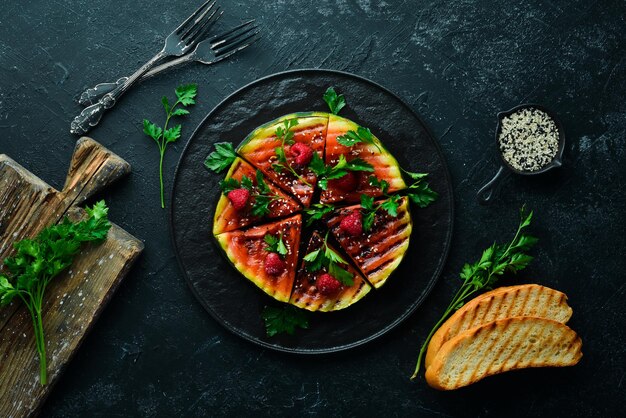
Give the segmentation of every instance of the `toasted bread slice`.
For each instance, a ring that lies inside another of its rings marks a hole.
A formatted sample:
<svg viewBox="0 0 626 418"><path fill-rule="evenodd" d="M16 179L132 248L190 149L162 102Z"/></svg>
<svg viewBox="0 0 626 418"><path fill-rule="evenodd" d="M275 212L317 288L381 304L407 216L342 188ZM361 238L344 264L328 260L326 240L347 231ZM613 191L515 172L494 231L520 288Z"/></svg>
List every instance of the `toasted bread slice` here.
<svg viewBox="0 0 626 418"><path fill-rule="evenodd" d="M430 341L425 359L425 365L427 369L442 345L453 337L466 330L497 320L509 317L528 316L551 319L565 324L571 317L572 310L567 303L567 297L564 293L542 286L534 284L523 285L497 288L473 299L458 310L439 328Z"/></svg>
<svg viewBox="0 0 626 418"><path fill-rule="evenodd" d="M582 342L576 333L567 326L559 322L544 318L526 317L513 317L492 322L463 332L446 342L440 349L426 373L426 380L431 387L441 390L452 390L471 384L491 375L516 369L532 367L556 367L576 365L582 356L581 348Z"/></svg>

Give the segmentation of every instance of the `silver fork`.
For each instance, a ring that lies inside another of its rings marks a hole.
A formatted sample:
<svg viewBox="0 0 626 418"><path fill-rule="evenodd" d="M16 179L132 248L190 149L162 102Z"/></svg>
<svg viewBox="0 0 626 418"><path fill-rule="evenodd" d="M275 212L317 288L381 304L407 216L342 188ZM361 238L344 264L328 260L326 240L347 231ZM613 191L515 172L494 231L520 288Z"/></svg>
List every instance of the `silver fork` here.
<svg viewBox="0 0 626 418"><path fill-rule="evenodd" d="M200 42L193 52L189 53L160 65L149 71L141 77L140 82L164 71L188 62L195 61L207 65L211 65L223 60L255 43L259 38L259 33L258 26L252 24L256 20L252 19L232 29L205 41ZM98 84L82 93L79 99L79 103L84 106L90 105L98 101L101 97L114 90L127 81L128 77L122 77L115 82Z"/></svg>
<svg viewBox="0 0 626 418"><path fill-rule="evenodd" d="M90 128L97 125L105 111L113 107L118 99L147 72L155 66L157 62L166 57L173 56L180 56L191 50L213 25L220 16L219 6L209 14L215 5L216 1L207 0L190 16L166 38L163 49L143 65L124 82L113 90L105 95L96 103L84 109L71 123L70 132L79 135L88 132Z"/></svg>

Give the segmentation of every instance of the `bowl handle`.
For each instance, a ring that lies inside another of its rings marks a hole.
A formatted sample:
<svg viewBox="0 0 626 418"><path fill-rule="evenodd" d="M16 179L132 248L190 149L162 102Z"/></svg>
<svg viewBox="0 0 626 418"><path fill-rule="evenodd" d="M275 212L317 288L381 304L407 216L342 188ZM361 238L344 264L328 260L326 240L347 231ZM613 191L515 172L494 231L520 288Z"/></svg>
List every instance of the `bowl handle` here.
<svg viewBox="0 0 626 418"><path fill-rule="evenodd" d="M505 167L501 165L494 177L477 192L477 198L480 204L483 205L489 204L494 196L502 179L506 178L508 173L509 172L505 172Z"/></svg>

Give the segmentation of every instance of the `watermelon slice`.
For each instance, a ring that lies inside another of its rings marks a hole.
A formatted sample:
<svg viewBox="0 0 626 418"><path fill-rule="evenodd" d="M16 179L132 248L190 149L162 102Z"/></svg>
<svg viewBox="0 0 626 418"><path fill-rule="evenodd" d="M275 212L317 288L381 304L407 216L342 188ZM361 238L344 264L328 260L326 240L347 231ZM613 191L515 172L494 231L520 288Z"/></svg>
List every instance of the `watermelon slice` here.
<svg viewBox="0 0 626 418"><path fill-rule="evenodd" d="M249 226L257 222L262 218L256 217L251 214L251 204L244 210L236 210L228 198L222 193L217 205L214 218L213 233L215 235ZM280 199L272 200L269 204L269 212L264 218L272 219L287 216L299 211L301 207L294 199L290 197L280 189L266 180L265 181L272 194L280 196ZM256 169L248 163L238 157L232 164L225 180L234 179L240 182L244 176L252 180L254 187L251 192L252 195L261 193L257 187Z"/></svg>
<svg viewBox="0 0 626 418"><path fill-rule="evenodd" d="M311 112L309 113L296 113L284 116L261 126L254 130L243 142L237 150L240 155L254 166L262 171L265 176L284 190L294 195L306 208L310 205L317 179L315 174L307 167L296 164L294 155L290 152L290 146L285 144L285 155L288 163L302 179L300 179L285 168L279 172L272 166L278 162L275 149L281 146L281 142L276 135L277 128L284 127L284 121L296 120L298 124L289 129L293 134L293 140L297 143L301 143L308 146L323 159L328 120L328 114L324 113Z"/></svg>
<svg viewBox="0 0 626 418"><path fill-rule="evenodd" d="M412 227L408 198L403 196L397 210L397 217L393 217L383 210L379 209L376 213L371 230L355 237L349 235L340 229L339 225L343 217L355 210L359 210L360 206L356 205L336 210L327 220L328 226L343 249L366 276L370 283L376 288L380 288L401 262L408 248Z"/></svg>
<svg viewBox="0 0 626 418"><path fill-rule="evenodd" d="M367 283L359 272L351 266L347 265L341 266L353 274L354 285L350 286L342 285L337 291L329 295L325 295L316 287L316 283L321 276L328 272L324 267L315 272L308 272L306 266L306 262L303 260L297 276L289 303L301 308L311 311L333 311L343 309L353 304L362 298L371 290L371 286ZM307 249L306 255L322 247L324 241L322 237L318 232L314 232Z"/></svg>
<svg viewBox="0 0 626 418"><path fill-rule="evenodd" d="M335 182L329 181L328 188L321 193L320 202L325 203L345 202L352 203L360 202L361 193L374 197L378 197L382 195L380 188L372 186L368 183L369 176L374 175L380 180L385 180L389 185L388 194L407 188L401 174L400 168L396 160L383 146L380 140L372 135L373 143L358 142L349 147L341 144L337 141L338 137L344 135L350 131L358 131L359 125L347 119L331 114L329 118L326 141L326 147L325 164L334 165L338 162L341 155L345 156L348 161L359 158L370 164L374 167L374 172L355 172L356 178L353 186L346 190Z"/></svg>
<svg viewBox="0 0 626 418"><path fill-rule="evenodd" d="M288 302L293 285L296 271L300 241L302 221L301 214L289 218L260 226L252 227L246 230L240 230L222 233L216 236L218 243L238 271L269 295L282 302ZM279 274L272 275L267 273L265 267L265 260L268 254L265 238L267 234L277 237L281 235L288 252L283 258L285 265L284 270Z"/></svg>

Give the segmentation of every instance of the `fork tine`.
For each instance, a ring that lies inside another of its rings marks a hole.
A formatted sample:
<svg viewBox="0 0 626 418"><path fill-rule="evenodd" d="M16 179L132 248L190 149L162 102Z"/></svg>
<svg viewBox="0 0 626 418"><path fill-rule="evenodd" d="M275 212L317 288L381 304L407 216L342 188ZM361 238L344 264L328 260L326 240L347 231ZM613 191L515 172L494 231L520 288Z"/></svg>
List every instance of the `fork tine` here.
<svg viewBox="0 0 626 418"><path fill-rule="evenodd" d="M213 44L235 32L238 30L255 22L255 18L245 22L237 26L232 29L225 32L221 34L217 35L210 39L210 43Z"/></svg>
<svg viewBox="0 0 626 418"><path fill-rule="evenodd" d="M253 31L258 30L258 26L254 25L238 33L235 33L229 36L214 43L210 46L215 50L226 46L248 34Z"/></svg>
<svg viewBox="0 0 626 418"><path fill-rule="evenodd" d="M255 37L260 31L257 29L256 31L250 34L243 34L235 39L229 42L220 48L214 49L216 56L219 56L223 54L227 53Z"/></svg>
<svg viewBox="0 0 626 418"><path fill-rule="evenodd" d="M184 21L174 30L174 33L176 33L180 35L181 31L186 30L187 26L207 5L209 2L213 1L213 4L210 5L209 8L212 8L216 1L216 0L208 0L205 2L197 9Z"/></svg>
<svg viewBox="0 0 626 418"><path fill-rule="evenodd" d="M201 39L214 25L219 19L223 15L224 11L221 11L219 5L214 12L205 20L205 22L198 26L193 32L188 35L187 42L195 43L196 41Z"/></svg>
<svg viewBox="0 0 626 418"><path fill-rule="evenodd" d="M186 25L183 31L179 35L182 40L187 37L191 31L198 27L199 24L204 21L204 19L206 16L216 4L216 0L213 0L211 4L207 8L206 4L208 3L203 4L193 15L193 21Z"/></svg>
<svg viewBox="0 0 626 418"><path fill-rule="evenodd" d="M261 36L255 36L251 41L244 45L240 46L225 53L216 58L214 62L212 63L215 63L225 59L233 55L234 54L243 50L260 40ZM255 33L253 36L256 35Z"/></svg>

